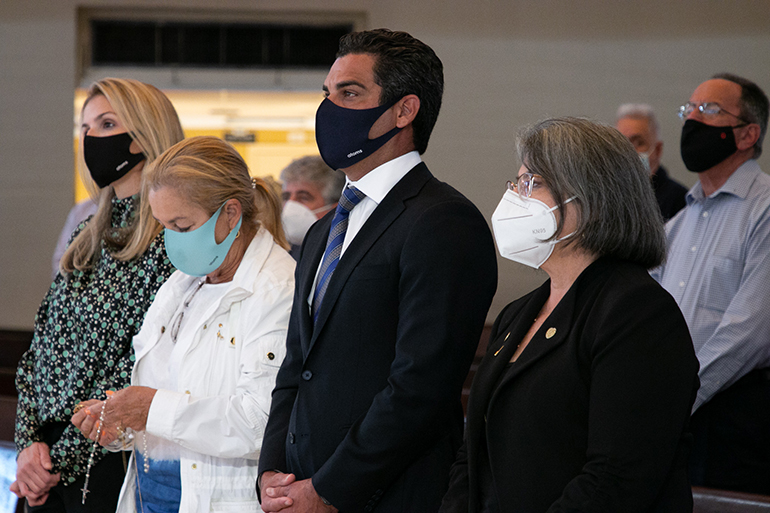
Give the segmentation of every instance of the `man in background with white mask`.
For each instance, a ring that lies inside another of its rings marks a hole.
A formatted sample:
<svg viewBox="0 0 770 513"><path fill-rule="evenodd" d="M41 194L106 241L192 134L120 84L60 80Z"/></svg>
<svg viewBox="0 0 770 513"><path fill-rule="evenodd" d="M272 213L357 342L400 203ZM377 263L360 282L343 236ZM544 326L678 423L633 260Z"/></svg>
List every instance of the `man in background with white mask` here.
<svg viewBox="0 0 770 513"><path fill-rule="evenodd" d="M321 157L311 155L302 157L294 160L280 172L280 176L284 206L282 214L282 218L285 234L292 247L290 253L297 260L299 253L299 248L310 226L336 207L343 188L345 184L345 175L340 171L334 170L327 166Z"/></svg>
<svg viewBox="0 0 770 513"><path fill-rule="evenodd" d="M699 85L679 111L682 120L681 155L688 170L698 173L698 182L687 194L687 206L667 224L668 251L666 263L651 273L675 298L686 319L700 365L699 375L701 386L694 404L691 425L695 443L690 459L692 485L770 495L770 316L770 177L763 173L756 160L760 156L768 122L768 97L755 83L737 76L723 73L715 76Z"/></svg>
<svg viewBox="0 0 770 513"><path fill-rule="evenodd" d="M443 65L432 49L406 33L383 29L347 34L341 38L339 52L323 85L325 97L316 114L316 140L325 163L344 172L348 181L335 213L312 225L305 239L297 268L294 299L287 342L287 355L279 371L260 458L261 505L265 512L380 511L392 513L437 511L448 483L449 469L462 440L463 420L461 390L476 349L497 282L495 250L488 225L476 207L456 190L435 178L421 160L439 113L443 91Z"/></svg>
<svg viewBox="0 0 770 513"><path fill-rule="evenodd" d="M658 138L658 124L652 106L645 104L634 104L628 103L620 106L617 111L615 128L629 139L642 159L649 171L656 198L665 222L686 206L685 197L687 187L670 178L667 171L660 163L664 143Z"/></svg>
<svg viewBox="0 0 770 513"><path fill-rule="evenodd" d="M306 233L314 223L336 207L345 183L345 174L335 170L326 165L322 158L316 155L309 155L291 161L281 172L281 181L282 197L284 202L281 217L286 238L291 246L291 255L296 261L299 257L299 250Z"/></svg>
<svg viewBox="0 0 770 513"><path fill-rule="evenodd" d="M290 201L300 203L313 212L317 219L321 218L336 206L345 184L345 175L340 171L331 169L320 156L311 155L295 159L281 171L280 178L282 185L282 199L286 202Z"/></svg>

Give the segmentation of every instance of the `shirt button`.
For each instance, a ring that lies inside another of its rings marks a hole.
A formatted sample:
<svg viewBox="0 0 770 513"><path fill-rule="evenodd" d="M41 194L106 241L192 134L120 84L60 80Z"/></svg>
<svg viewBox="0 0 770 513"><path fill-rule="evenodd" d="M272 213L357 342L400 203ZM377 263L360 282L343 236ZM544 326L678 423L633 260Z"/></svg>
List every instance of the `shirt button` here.
<svg viewBox="0 0 770 513"><path fill-rule="evenodd" d="M191 465L192 469L197 469L197 464L194 463Z"/></svg>
<svg viewBox="0 0 770 513"><path fill-rule="evenodd" d="M691 249L692 252L695 252L697 248L696 246L692 246Z"/></svg>
<svg viewBox="0 0 770 513"><path fill-rule="evenodd" d="M303 370L302 376L303 380L308 381L312 378L312 372L309 370L305 370L304 372Z"/></svg>
<svg viewBox="0 0 770 513"><path fill-rule="evenodd" d="M707 218L709 214L708 212L703 212L702 215L703 218Z"/></svg>
<svg viewBox="0 0 770 513"><path fill-rule="evenodd" d="M683 287L685 286L685 282L684 281L680 281L679 283L679 287Z"/></svg>
<svg viewBox="0 0 770 513"><path fill-rule="evenodd" d="M185 394L191 395L190 394L192 393L188 390L185 390Z"/></svg>
<svg viewBox="0 0 770 513"><path fill-rule="evenodd" d="M275 356L273 352L268 352L267 354L267 358L270 360L274 360L275 358Z"/></svg>
<svg viewBox="0 0 770 513"><path fill-rule="evenodd" d="M204 330L207 329L207 324L204 324L203 328Z"/></svg>
<svg viewBox="0 0 770 513"><path fill-rule="evenodd" d="M165 333L166 328L164 327L166 326L162 326L161 329L161 334Z"/></svg>
<svg viewBox="0 0 770 513"><path fill-rule="evenodd" d="M290 444L295 444L295 437L294 433L288 433L288 440Z"/></svg>

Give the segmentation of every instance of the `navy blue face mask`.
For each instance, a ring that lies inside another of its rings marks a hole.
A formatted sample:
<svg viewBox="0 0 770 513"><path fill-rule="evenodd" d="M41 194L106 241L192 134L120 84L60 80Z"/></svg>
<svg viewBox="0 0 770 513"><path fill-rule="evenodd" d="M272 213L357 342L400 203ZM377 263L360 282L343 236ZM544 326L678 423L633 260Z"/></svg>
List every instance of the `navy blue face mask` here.
<svg viewBox="0 0 770 513"><path fill-rule="evenodd" d="M394 105L398 100L374 108L361 110L344 108L338 106L328 99L324 99L316 112L316 140L322 159L333 169L343 169L351 166L363 160L379 149L402 129L395 127L381 136L374 139L369 139L369 131L382 114Z"/></svg>

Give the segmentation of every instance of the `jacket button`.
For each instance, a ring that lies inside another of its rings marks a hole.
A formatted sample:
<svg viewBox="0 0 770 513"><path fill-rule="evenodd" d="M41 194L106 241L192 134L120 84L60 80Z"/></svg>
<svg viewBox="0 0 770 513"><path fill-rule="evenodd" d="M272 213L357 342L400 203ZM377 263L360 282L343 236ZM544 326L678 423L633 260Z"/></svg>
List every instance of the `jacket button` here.
<svg viewBox="0 0 770 513"><path fill-rule="evenodd" d="M309 370L305 370L304 372L303 370L302 376L303 380L309 381L312 377L313 373Z"/></svg>
<svg viewBox="0 0 770 513"><path fill-rule="evenodd" d="M193 463L192 465L192 469L197 469L197 464Z"/></svg>
<svg viewBox="0 0 770 513"><path fill-rule="evenodd" d="M288 440L290 444L295 444L295 437L294 433L290 433L292 432L288 433Z"/></svg>
<svg viewBox="0 0 770 513"><path fill-rule="evenodd" d="M165 326L162 326L161 329L161 334L165 333L165 328L166 330Z"/></svg>
<svg viewBox="0 0 770 513"><path fill-rule="evenodd" d="M273 352L268 352L267 354L267 358L270 360L274 360L275 358L275 356Z"/></svg>

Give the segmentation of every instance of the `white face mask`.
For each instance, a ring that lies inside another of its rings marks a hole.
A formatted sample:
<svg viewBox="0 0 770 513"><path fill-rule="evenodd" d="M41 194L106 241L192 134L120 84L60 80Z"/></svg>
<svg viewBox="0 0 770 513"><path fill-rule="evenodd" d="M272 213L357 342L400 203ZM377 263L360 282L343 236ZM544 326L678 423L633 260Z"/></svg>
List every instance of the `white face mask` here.
<svg viewBox="0 0 770 513"><path fill-rule="evenodd" d="M571 234L556 240L547 240L555 234L557 229L557 221L553 212L558 206L550 208L543 202L533 198L523 199L515 192L511 190L507 190L491 218L494 235L501 256L514 261L537 269L549 258L552 253L555 244L571 236ZM574 197L567 200L565 204L573 201Z"/></svg>
<svg viewBox="0 0 770 513"><path fill-rule="evenodd" d="M649 152L639 152L638 154L640 158L642 161L644 168L647 172L650 172L650 163L649 158L652 151L647 151Z"/></svg>
<svg viewBox="0 0 770 513"><path fill-rule="evenodd" d="M288 242L293 245L301 245L308 230L317 220L315 213L303 204L292 200L287 200L284 205L281 216L283 226Z"/></svg>

